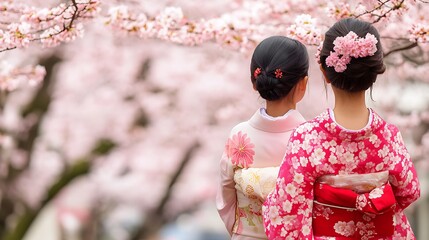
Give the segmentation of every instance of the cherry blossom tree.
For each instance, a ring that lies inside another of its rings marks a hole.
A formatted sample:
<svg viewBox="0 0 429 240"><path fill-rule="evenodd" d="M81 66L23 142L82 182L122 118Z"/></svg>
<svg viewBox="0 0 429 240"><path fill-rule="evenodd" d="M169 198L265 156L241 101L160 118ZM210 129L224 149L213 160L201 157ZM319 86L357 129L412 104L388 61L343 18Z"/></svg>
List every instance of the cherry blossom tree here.
<svg viewBox="0 0 429 240"><path fill-rule="evenodd" d="M76 221L83 227L88 227L87 240L109 235L117 239L140 239L156 234L163 225L186 213L193 213L214 196L219 156L229 130L234 124L247 118L262 102L251 90L248 69L249 55L258 42L270 35L285 35L303 41L314 54L326 29L339 18L356 17L374 23L381 33L388 71L375 85L373 105L383 113L388 120L399 125L423 177L427 177L429 142L429 101L427 91L429 21L427 15L429 2L419 0L311 1L238 0L234 1L215 1L203 7L197 2L183 0L142 2L138 1L91 0L53 1L21 1L7 0L0 3L0 94L0 234L3 239L21 239L43 208L52 203L60 210L58 217L60 224L67 230L73 229ZM310 93L300 107L307 118L314 117L324 106L314 106L313 102L325 97L315 60L312 67ZM126 233L108 224L120 220L121 212L138 212L130 224L135 227Z"/></svg>
<svg viewBox="0 0 429 240"><path fill-rule="evenodd" d="M322 39L322 32L333 22L322 19L326 14L334 20L346 17L354 17L363 19L382 26L389 22L388 26L383 33L383 38L393 46L386 51L386 56L395 52L417 47L427 43L429 25L423 13L427 10L427 2L423 0L386 0L382 1L370 0L354 2L340 1L290 1L286 4L271 0L258 1L254 0L240 1L235 2L236 8L229 12L207 18L196 19L186 16L181 7L167 7L153 14L147 13L145 6L131 1L124 5L115 6L115 2L102 3L98 0L75 0L52 7L36 7L10 0L3 2L0 6L0 10L3 14L0 27L0 52L18 48L28 47L31 42L35 42L45 47L52 47L75 40L78 37L82 37L84 29L83 23L90 20L102 22L113 29L136 35L141 38L154 38L191 46L212 42L235 49L248 52L265 36L276 34L284 35L299 39L309 45L318 45ZM17 85L14 76L18 74L39 80L44 71L36 68L32 72L15 70L10 73L11 77L2 76L3 88L13 88Z"/></svg>

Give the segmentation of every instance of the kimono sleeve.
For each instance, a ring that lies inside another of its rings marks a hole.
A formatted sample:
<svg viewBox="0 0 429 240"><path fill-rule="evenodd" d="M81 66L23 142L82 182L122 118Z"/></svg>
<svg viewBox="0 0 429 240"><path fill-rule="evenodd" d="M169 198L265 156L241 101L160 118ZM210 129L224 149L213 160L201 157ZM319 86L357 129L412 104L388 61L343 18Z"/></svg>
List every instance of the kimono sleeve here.
<svg viewBox="0 0 429 240"><path fill-rule="evenodd" d="M218 212L226 227L230 235L232 235L232 230L235 222L236 210L237 198L234 179L234 167L229 159L225 149L221 157L220 166L220 176L216 198L216 205Z"/></svg>
<svg viewBox="0 0 429 240"><path fill-rule="evenodd" d="M303 135L296 132L299 128L293 134L289 141L284 160L281 166L275 188L266 199L263 206L263 214L265 231L269 239L313 239L312 226L312 214L314 177L312 177L314 170L314 166L320 163L320 159L316 158L309 147Z"/></svg>
<svg viewBox="0 0 429 240"><path fill-rule="evenodd" d="M394 194L397 202L399 206L403 209L407 207L413 202L417 200L420 196L420 185L415 168L408 152L406 148L401 135L397 128L393 127L392 135L393 151L395 154L391 159L391 164L389 172L389 180L393 188Z"/></svg>

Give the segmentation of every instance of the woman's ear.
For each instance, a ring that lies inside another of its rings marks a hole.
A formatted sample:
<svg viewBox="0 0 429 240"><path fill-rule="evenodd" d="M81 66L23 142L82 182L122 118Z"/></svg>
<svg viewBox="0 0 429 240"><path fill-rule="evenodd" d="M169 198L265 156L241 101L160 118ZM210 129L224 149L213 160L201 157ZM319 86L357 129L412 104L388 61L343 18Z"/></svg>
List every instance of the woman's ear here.
<svg viewBox="0 0 429 240"><path fill-rule="evenodd" d="M257 91L256 84L256 83L251 84L253 85L253 89L256 91Z"/></svg>
<svg viewBox="0 0 429 240"><path fill-rule="evenodd" d="M308 76L305 76L298 84L302 86L298 86L301 88L301 92L302 91L304 91L304 93L307 88L308 82L308 78L309 80Z"/></svg>
<svg viewBox="0 0 429 240"><path fill-rule="evenodd" d="M306 76L300 80L296 85L294 88L293 93L293 102L296 103L297 103L302 100L305 94L307 87L308 80L308 76Z"/></svg>
<svg viewBox="0 0 429 240"><path fill-rule="evenodd" d="M324 77L324 79L326 82L326 83L330 84L331 82L327 77L326 73L321 64L319 64L319 67Z"/></svg>

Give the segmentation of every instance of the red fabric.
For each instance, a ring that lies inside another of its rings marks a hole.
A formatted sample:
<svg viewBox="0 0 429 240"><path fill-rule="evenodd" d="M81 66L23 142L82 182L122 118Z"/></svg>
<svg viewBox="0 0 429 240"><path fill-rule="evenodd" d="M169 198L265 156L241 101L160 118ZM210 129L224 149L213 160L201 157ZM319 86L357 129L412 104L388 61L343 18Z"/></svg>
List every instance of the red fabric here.
<svg viewBox="0 0 429 240"><path fill-rule="evenodd" d="M319 214L313 214L313 232L315 236L332 237L336 237L336 239L363 239L368 233L363 229L377 229L376 237L381 238L393 235L394 229L393 225L394 209L396 202L392 189L389 183L379 188L374 189L370 192L360 194L348 189L336 188L329 185L316 182L314 188L314 212ZM346 238L340 234L336 233L334 224L341 222L347 223L351 221L367 223L368 226L363 225L354 227L351 231L351 235ZM322 204L332 205L338 207L331 207ZM343 210L341 207L348 208ZM370 198L371 192L373 194Z"/></svg>

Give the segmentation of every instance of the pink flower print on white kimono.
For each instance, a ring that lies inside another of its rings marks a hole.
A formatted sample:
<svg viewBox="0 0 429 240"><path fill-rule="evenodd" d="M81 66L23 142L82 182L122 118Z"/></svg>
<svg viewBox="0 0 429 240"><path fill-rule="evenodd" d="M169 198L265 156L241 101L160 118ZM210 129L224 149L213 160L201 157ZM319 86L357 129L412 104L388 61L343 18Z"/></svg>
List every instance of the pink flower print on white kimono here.
<svg viewBox="0 0 429 240"><path fill-rule="evenodd" d="M227 140L226 149L227 155L231 160L232 164L237 166L241 168L248 168L253 162L253 156L255 155L254 148L255 147L253 143L251 143L250 138L248 138L247 134L240 131Z"/></svg>
<svg viewBox="0 0 429 240"><path fill-rule="evenodd" d="M284 116L277 118L266 117L260 108L250 119L235 126L231 131L226 144L220 163L220 178L216 201L218 212L231 236L231 240L267 239L264 229L262 217L262 204L267 196L274 188L278 173L279 167L283 159L287 143L292 132L295 127L304 122L304 118L295 110L290 111Z"/></svg>

